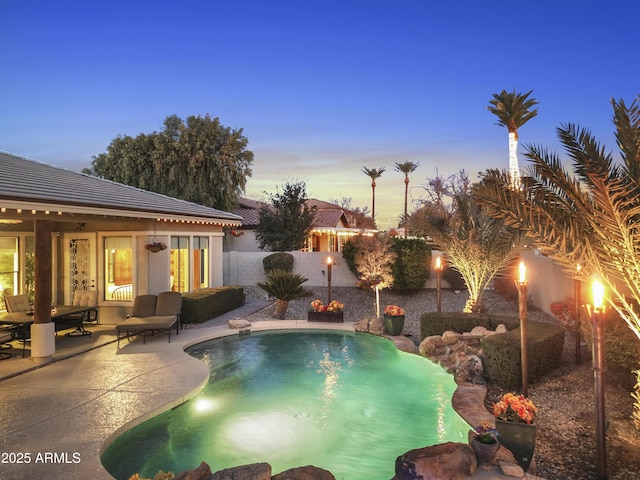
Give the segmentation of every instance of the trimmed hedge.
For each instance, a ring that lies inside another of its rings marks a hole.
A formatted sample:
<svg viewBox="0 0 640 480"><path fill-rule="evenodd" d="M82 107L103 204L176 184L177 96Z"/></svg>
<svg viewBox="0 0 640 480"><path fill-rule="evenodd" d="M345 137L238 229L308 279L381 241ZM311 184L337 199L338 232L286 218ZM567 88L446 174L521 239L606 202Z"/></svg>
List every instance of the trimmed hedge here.
<svg viewBox="0 0 640 480"><path fill-rule="evenodd" d="M245 299L243 287L227 286L220 287L206 288L182 294L183 301L181 315L181 320L183 324L194 323L201 323L244 305Z"/></svg>
<svg viewBox="0 0 640 480"><path fill-rule="evenodd" d="M484 357L485 371L489 378L505 388L516 389L521 387L521 350L520 327L504 334L498 334L482 338L482 346ZM527 370L529 383L535 382L549 372L559 367L563 350L565 332L563 327L541 322L527 321Z"/></svg>
<svg viewBox="0 0 640 480"><path fill-rule="evenodd" d="M423 339L433 335L440 335L446 331L455 331L459 333L470 332L475 326L482 326L493 331L501 323L505 325L509 331L503 334L490 335L482 339L482 348L486 375L493 381L505 388L514 389L521 387L521 358L519 318L499 315L453 312L449 313L426 313L421 316L421 334ZM528 380L530 384L560 365L563 349L565 332L563 327L543 322L527 321Z"/></svg>
<svg viewBox="0 0 640 480"><path fill-rule="evenodd" d="M460 333L468 332L477 326L483 326L488 329L493 330L500 324L504 324L509 331L519 327L519 319L510 316L500 315L453 312L440 313L432 312L421 314L421 333L422 339L434 335L440 335L446 331L454 331Z"/></svg>

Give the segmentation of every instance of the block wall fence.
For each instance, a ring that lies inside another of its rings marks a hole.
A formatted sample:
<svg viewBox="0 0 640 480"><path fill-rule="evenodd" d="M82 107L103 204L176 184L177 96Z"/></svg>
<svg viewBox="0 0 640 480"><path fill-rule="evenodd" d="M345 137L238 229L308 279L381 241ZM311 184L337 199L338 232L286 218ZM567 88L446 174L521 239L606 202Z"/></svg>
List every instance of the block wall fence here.
<svg viewBox="0 0 640 480"><path fill-rule="evenodd" d="M557 301L573 295L573 282L556 263L549 258L539 254L537 250L526 250L521 257L525 261L529 300L536 306L545 312L550 313L550 303ZM327 257L331 256L335 263L332 267L332 273L331 283L332 287L350 287L355 286L357 279L349 270L340 252L290 252L294 258L293 272L302 274L310 280L304 284L309 287L327 287ZM274 252L252 252L230 251L223 254L223 285L255 286L256 282L266 281L262 259ZM430 276L423 288L429 289L436 288L436 276L432 266ZM447 283L443 280L443 288L448 288ZM587 286L583 285L583 292L587 292ZM439 252L433 251L434 255Z"/></svg>

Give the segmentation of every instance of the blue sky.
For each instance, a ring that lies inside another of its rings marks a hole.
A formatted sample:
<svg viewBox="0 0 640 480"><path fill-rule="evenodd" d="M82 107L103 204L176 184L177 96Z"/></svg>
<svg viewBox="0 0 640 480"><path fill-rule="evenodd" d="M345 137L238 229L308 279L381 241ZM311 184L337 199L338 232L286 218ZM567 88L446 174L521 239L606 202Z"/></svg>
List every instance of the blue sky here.
<svg viewBox="0 0 640 480"><path fill-rule="evenodd" d="M305 180L308 196L326 200L351 196L352 206L371 207L370 180L361 169L386 167L376 190L376 216L380 227L394 226L403 209L404 176L393 169L394 162L421 162L410 178L412 199L421 196L419 186L438 172L447 176L464 167L474 180L479 170L508 167L507 132L485 108L493 93L503 90L529 91L540 102L538 115L520 130L520 141L559 150L555 130L564 121L587 127L611 150L615 150L610 103L611 97L631 102L640 92L640 65L637 60L637 26L640 21L640 3L635 0L539 0L527 2L460 0L453 2L408 0L380 1L331 0L131 1L88 2L84 1L0 0L0 150L74 170L81 170L117 136L159 131L166 116L213 115L227 127L242 128L255 155L253 174L247 184L247 196L254 198L288 181Z"/></svg>

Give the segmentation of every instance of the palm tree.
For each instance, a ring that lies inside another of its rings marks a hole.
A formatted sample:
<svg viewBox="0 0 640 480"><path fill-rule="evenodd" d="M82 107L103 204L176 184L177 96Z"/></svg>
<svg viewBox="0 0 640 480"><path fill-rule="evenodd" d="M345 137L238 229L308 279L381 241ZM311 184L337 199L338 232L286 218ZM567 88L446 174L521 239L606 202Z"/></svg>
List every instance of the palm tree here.
<svg viewBox="0 0 640 480"><path fill-rule="evenodd" d="M408 216L407 211L408 187L409 183L409 174L415 171L419 165L419 162L406 161L402 163L396 162L395 165L395 170L405 174L405 178L404 182L405 184L404 207L404 214L403 221L405 226L404 231L404 236L406 240L408 231L407 220Z"/></svg>
<svg viewBox="0 0 640 480"><path fill-rule="evenodd" d="M640 229L640 96L628 108L623 101L612 100L617 139L622 161L618 163L596 140L589 131L572 124L563 125L557 129L558 136L573 165L573 173L567 172L558 156L539 146L528 146L526 156L532 163L526 170L522 192L504 188L509 180L505 172L488 171L474 192L489 214L525 232L535 240L543 252L554 259L571 275L575 272L577 263L581 265L586 276L597 272L612 293L612 304L638 338L640 338L640 312L633 304L640 304L640 243L637 236Z"/></svg>
<svg viewBox="0 0 640 480"><path fill-rule="evenodd" d="M276 269L266 272L267 282L258 282L255 284L276 299L276 307L273 316L278 319L284 319L290 301L305 297L311 296L313 292L301 285L309 280L300 274L296 274L280 269Z"/></svg>
<svg viewBox="0 0 640 480"><path fill-rule="evenodd" d="M509 93L503 90L498 94L493 94L493 99L489 101L490 105L486 108L499 118L497 125L502 127L506 126L509 133L509 169L511 177L511 184L512 188L519 188L520 184L520 174L517 155L518 139L518 129L531 119L537 115L538 109L533 107L539 103L534 98L528 99L529 95L534 91L532 90L524 94L514 91Z"/></svg>
<svg viewBox="0 0 640 480"><path fill-rule="evenodd" d="M375 223L375 190L376 184L375 180L380 177L385 170L385 168L381 167L378 169L369 169L364 166L362 172L371 178L372 182L371 184L372 190L372 217Z"/></svg>

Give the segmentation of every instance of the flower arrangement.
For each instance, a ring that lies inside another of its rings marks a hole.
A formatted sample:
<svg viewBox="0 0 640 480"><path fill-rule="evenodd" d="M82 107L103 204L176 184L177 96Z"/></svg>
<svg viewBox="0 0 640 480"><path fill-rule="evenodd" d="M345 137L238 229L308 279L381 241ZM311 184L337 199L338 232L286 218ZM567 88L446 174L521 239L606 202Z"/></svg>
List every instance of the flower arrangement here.
<svg viewBox="0 0 640 480"><path fill-rule="evenodd" d="M488 444L493 444L496 442L496 438L499 434L495 428L486 421L482 421L479 426L475 427L473 431L477 440L481 443Z"/></svg>
<svg viewBox="0 0 640 480"><path fill-rule="evenodd" d="M550 305L550 310L557 320L562 324L564 328L571 331L571 330L575 329L576 323L576 316L575 299L572 297L568 297L561 301L552 302Z"/></svg>
<svg viewBox="0 0 640 480"><path fill-rule="evenodd" d="M522 395L516 395L512 393L507 393L503 395L502 399L493 405L493 413L496 418L505 421L520 423L532 424L537 414L538 410L534 403Z"/></svg>
<svg viewBox="0 0 640 480"><path fill-rule="evenodd" d="M150 251L155 252L161 251L167 249L167 245L165 243L161 242L154 241L145 245L145 248Z"/></svg>
<svg viewBox="0 0 640 480"><path fill-rule="evenodd" d="M383 312L385 315L392 316L400 316L405 315L405 310L402 308L396 305L387 305L384 310Z"/></svg>
<svg viewBox="0 0 640 480"><path fill-rule="evenodd" d="M322 300L316 299L310 303L312 310L316 312L331 312L329 313L342 312L344 309L344 304L335 300L330 302L327 306L323 305Z"/></svg>

